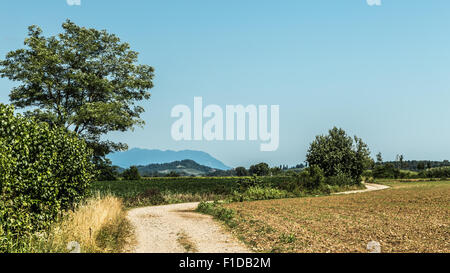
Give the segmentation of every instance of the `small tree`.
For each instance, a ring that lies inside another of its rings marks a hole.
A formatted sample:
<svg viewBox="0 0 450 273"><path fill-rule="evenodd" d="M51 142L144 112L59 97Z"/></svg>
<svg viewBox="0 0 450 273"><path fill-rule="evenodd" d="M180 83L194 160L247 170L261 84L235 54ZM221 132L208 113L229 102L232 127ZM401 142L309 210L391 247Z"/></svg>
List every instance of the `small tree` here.
<svg viewBox="0 0 450 273"><path fill-rule="evenodd" d="M383 160L381 152L379 152L376 156L377 164L382 164L383 162Z"/></svg>
<svg viewBox="0 0 450 273"><path fill-rule="evenodd" d="M237 176L241 177L244 176L248 176L249 174L249 173L245 167L237 167L235 170Z"/></svg>
<svg viewBox="0 0 450 273"><path fill-rule="evenodd" d="M269 175L270 171L269 165L266 163L258 163L260 164L252 165L249 169L249 171L251 175L264 176L265 176Z"/></svg>
<svg viewBox="0 0 450 273"><path fill-rule="evenodd" d="M282 173L282 169L278 167L272 167L274 168L270 168L270 174L273 175L280 175Z"/></svg>
<svg viewBox="0 0 450 273"><path fill-rule="evenodd" d="M125 170L122 174L123 179L126 180L140 180L141 178L140 174L139 173L138 168L135 166L131 166L129 169Z"/></svg>
<svg viewBox="0 0 450 273"><path fill-rule="evenodd" d="M179 177L182 175L179 173L174 171L170 171L166 176L167 177L172 177L174 178Z"/></svg>
<svg viewBox="0 0 450 273"><path fill-rule="evenodd" d="M417 169L421 171L425 169L425 163L421 161L421 163L420 161L417 165Z"/></svg>
<svg viewBox="0 0 450 273"><path fill-rule="evenodd" d="M315 140L311 144L307 154L307 161L310 166L316 165L322 169L326 177L331 177L344 174L350 176L354 181L354 183L359 183L363 172L370 164L371 160L369 156L370 154L366 144L359 138L355 136L353 139L347 135L344 130L335 127L328 132L330 134L317 136Z"/></svg>
<svg viewBox="0 0 450 273"><path fill-rule="evenodd" d="M399 168L403 168L404 156L403 155L399 155Z"/></svg>

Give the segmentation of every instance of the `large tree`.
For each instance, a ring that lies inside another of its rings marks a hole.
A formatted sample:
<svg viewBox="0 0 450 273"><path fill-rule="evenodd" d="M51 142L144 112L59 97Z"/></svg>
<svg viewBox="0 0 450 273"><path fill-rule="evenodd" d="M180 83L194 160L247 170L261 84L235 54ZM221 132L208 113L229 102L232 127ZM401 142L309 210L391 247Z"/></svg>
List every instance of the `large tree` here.
<svg viewBox="0 0 450 273"><path fill-rule="evenodd" d="M64 32L56 36L44 37L41 29L36 26L30 26L28 36L24 43L26 48L10 52L6 56L5 60L0 61L0 76L20 83L17 87L13 88L10 94L10 100L17 107L26 109L26 115L33 116L54 126L63 127L73 131L85 139L94 151L94 159L103 159L105 155L113 151L128 149L126 144L101 140L101 137L111 131L125 131L144 124L140 116L144 110L137 102L151 98L148 90L153 87L154 70L151 66L138 64L138 53L131 50L129 44L123 42L116 36L104 30L100 31L95 29L81 27L68 20L62 26Z"/></svg>
<svg viewBox="0 0 450 273"><path fill-rule="evenodd" d="M344 130L335 127L329 131L329 134L316 136L316 138L311 144L307 154L307 161L310 166L317 166L322 169L327 177L343 174L348 175L356 181L359 180L363 172L371 163L370 152L366 144L359 138L355 136L354 138L348 136Z"/></svg>

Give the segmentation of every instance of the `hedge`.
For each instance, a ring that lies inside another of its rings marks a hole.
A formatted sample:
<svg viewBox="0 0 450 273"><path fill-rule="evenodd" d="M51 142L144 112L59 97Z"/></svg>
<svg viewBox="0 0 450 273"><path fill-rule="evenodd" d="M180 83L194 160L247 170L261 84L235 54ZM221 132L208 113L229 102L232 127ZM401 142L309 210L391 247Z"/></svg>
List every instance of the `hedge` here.
<svg viewBox="0 0 450 273"><path fill-rule="evenodd" d="M0 239L4 242L6 238L17 238L48 228L61 211L69 208L87 194L92 180L95 175L95 170L91 160L93 154L84 141L64 128L52 128L46 123L41 123L29 118L14 114L14 107L0 104ZM0 247L0 253L4 248L6 244L2 243Z"/></svg>

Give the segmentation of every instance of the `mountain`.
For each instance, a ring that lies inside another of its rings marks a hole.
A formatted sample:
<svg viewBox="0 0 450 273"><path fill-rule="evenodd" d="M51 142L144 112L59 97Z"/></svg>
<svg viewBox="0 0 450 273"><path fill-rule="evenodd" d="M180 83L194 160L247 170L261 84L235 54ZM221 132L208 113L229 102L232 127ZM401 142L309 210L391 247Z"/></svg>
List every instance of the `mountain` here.
<svg viewBox="0 0 450 273"><path fill-rule="evenodd" d="M201 165L192 160L184 160L180 161L175 161L170 163L156 164L151 164L144 166L137 166L140 175L145 176L151 176L157 173L160 175L166 175L172 172L175 172L182 175L189 176L193 175L196 176L205 176L209 174L213 173L217 171L216 169Z"/></svg>
<svg viewBox="0 0 450 273"><path fill-rule="evenodd" d="M188 160L192 160L201 165L220 170L227 170L231 168L207 153L200 151L187 150L179 151L165 150L167 151L159 150L153 150L134 148L127 151L114 153L107 156L112 162L112 164L123 168L127 168L131 166L145 166L149 164L159 164L168 163L176 161Z"/></svg>

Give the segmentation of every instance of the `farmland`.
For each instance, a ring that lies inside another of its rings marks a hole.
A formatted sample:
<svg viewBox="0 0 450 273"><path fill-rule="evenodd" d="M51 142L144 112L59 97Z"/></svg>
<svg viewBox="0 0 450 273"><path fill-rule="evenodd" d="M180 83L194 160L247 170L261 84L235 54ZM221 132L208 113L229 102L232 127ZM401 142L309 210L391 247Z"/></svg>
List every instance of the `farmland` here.
<svg viewBox="0 0 450 273"><path fill-rule="evenodd" d="M223 198L231 193L236 178L153 178L134 181L102 181L93 183L92 193L100 192L102 195L109 194L122 198L128 207L134 207L150 205L155 205L186 202L210 200L218 200Z"/></svg>
<svg viewBox="0 0 450 273"><path fill-rule="evenodd" d="M409 182L385 181L383 184L393 187L387 190L350 195L313 197L234 203L222 205L227 209L234 211L234 217L232 221L232 232L254 250L260 252L367 252L366 247L367 243L373 240L380 242L383 252L450 252L450 181L420 182Z"/></svg>
<svg viewBox="0 0 450 273"><path fill-rule="evenodd" d="M364 186L358 185L334 186L328 185L318 189L310 190L301 185L295 187L291 186L296 183L296 177L284 176L274 176L272 177L259 177L256 182L250 177L193 177L163 178L153 178L131 181L99 181L93 183L91 189L92 193L99 193L102 195L111 195L124 199L124 204L128 207L134 207L189 202L223 200L228 198L261 199L274 199L282 197L300 197L304 196L328 194L334 192L361 188ZM240 196L239 193L243 194L252 183L259 183L257 188L263 191L264 196Z"/></svg>

